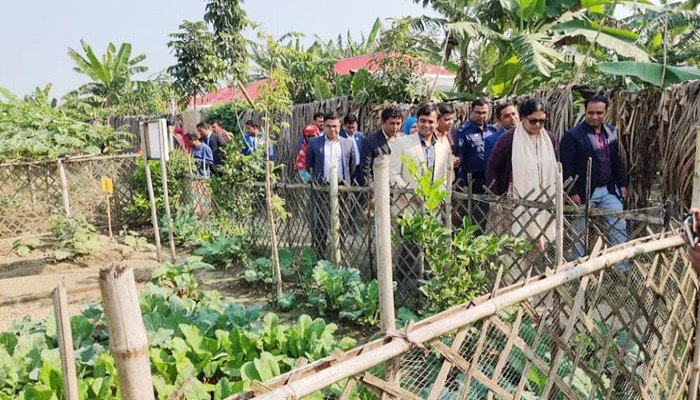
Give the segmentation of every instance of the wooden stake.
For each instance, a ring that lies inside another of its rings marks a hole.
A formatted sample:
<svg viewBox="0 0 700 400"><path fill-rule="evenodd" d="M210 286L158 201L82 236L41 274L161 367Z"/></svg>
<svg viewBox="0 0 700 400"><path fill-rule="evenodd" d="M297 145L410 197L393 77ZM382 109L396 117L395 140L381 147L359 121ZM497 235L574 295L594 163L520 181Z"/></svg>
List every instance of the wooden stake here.
<svg viewBox="0 0 700 400"><path fill-rule="evenodd" d="M53 301L56 324L57 337L61 359L61 363L64 391L65 400L79 400L78 388L71 327L68 312L68 305L66 289L62 282L60 283L53 292Z"/></svg>
<svg viewBox="0 0 700 400"><path fill-rule="evenodd" d="M555 216L556 223L555 228L555 253L556 271L563 264L564 258L563 253L564 243L564 217L563 213L564 205L564 195L562 175L562 164L557 162L557 176L556 183L555 206L556 209Z"/></svg>
<svg viewBox="0 0 700 400"><path fill-rule="evenodd" d="M63 208L67 217L71 217L72 216L69 198L69 190L65 170L63 162L59 159L57 162L57 166L61 191Z"/></svg>
<svg viewBox="0 0 700 400"><path fill-rule="evenodd" d="M329 197L330 211L329 250L331 261L336 267L340 267L341 263L340 240L339 198L338 177L337 167L333 164L329 169L330 188Z"/></svg>
<svg viewBox="0 0 700 400"><path fill-rule="evenodd" d="M132 267L114 266L101 269L99 282L102 295L103 306L108 328L110 349L115 360L122 400L154 400L154 394L148 352L148 343L146 329L144 325L139 304L139 299Z"/></svg>
<svg viewBox="0 0 700 400"><path fill-rule="evenodd" d="M161 244L156 205L153 187L151 172L146 152L147 152L145 145L145 123L141 123L141 127L142 159L145 171L148 192L151 211L151 219L154 232L154 238L156 246L157 258L159 262L162 261L161 254Z"/></svg>
<svg viewBox="0 0 700 400"><path fill-rule="evenodd" d="M452 232L452 191L453 190L452 185L453 178L454 168L452 160L453 160L452 155L448 155L445 178L446 191L445 206L445 226Z"/></svg>
<svg viewBox="0 0 700 400"><path fill-rule="evenodd" d="M167 172L167 163L165 159L165 154L167 151L165 135L159 135L159 141L161 160L160 159L161 169L161 178L163 190L163 197L165 209L169 243L170 253L172 262L175 263L176 256L171 213L169 200Z"/></svg>
<svg viewBox="0 0 700 400"><path fill-rule="evenodd" d="M107 219L108 225L108 230L110 239L113 239L113 231L112 226L111 209L110 196L105 196L106 204Z"/></svg>
<svg viewBox="0 0 700 400"><path fill-rule="evenodd" d="M696 146L694 168L693 183L692 198L691 207L700 208L700 125L696 130Z"/></svg>
<svg viewBox="0 0 700 400"><path fill-rule="evenodd" d="M381 331L385 332L389 329L395 329L394 299L393 286L391 226L390 195L389 179L390 175L389 165L390 161L389 156L380 156L375 159L374 166L374 196L375 218L375 238L377 258L377 277L379 288Z"/></svg>
<svg viewBox="0 0 700 400"><path fill-rule="evenodd" d="M589 157L587 161L586 186L585 222L584 226L585 242L585 249L586 255L590 255L590 218L591 204L592 190L591 186L592 178L591 176L592 172L592 158Z"/></svg>

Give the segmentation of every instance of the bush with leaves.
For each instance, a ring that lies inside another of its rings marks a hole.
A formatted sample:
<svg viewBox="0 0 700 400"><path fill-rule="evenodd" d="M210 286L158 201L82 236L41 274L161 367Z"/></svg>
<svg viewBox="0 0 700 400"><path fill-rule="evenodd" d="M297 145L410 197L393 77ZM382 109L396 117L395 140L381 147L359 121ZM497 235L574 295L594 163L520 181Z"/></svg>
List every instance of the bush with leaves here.
<svg viewBox="0 0 700 400"><path fill-rule="evenodd" d="M272 268L272 261L266 257L261 257L256 259L247 261L244 272L244 277L247 282L260 282L268 284L274 283L274 274ZM287 249L281 249L279 252L280 267L283 276L291 276L294 272L292 268L294 262L294 258L291 252Z"/></svg>
<svg viewBox="0 0 700 400"><path fill-rule="evenodd" d="M157 399L168 399L188 380L184 399L223 399L249 387L252 380L265 381L290 370L300 356L312 361L328 356L335 348L346 350L355 345L354 339L336 337L337 325L303 315L291 324L281 324L277 315L270 313L261 318L259 308L247 308L221 296L217 291L198 291L198 282L194 275L196 271L212 268L197 258L191 258L180 264L166 264L155 270L146 292L141 295L140 305L149 340L149 357ZM10 330L0 335L0 399L58 399L64 396L55 322L51 316L47 322L35 322L27 318L14 322ZM79 398L86 400L117 400L119 396L116 368L108 347L109 339L103 312L99 303L94 303L70 319L75 349Z"/></svg>
<svg viewBox="0 0 700 400"><path fill-rule="evenodd" d="M229 268L235 266L245 265L248 260L249 247L247 243L243 240L241 235L233 235L229 236L219 234L212 237L205 241L201 242L199 247L193 252L194 255L201 256L204 261L218 267L225 268Z"/></svg>
<svg viewBox="0 0 700 400"><path fill-rule="evenodd" d="M114 130L108 126L83 122L62 106L58 106L56 99L49 99L50 84L43 89L37 88L33 94L20 98L14 95L4 88L0 88L0 95L6 99L0 101L0 162L46 159L55 159L63 156L92 154L117 153L127 148L127 133Z"/></svg>
<svg viewBox="0 0 700 400"><path fill-rule="evenodd" d="M179 150L171 151L167 166L168 192L172 212L176 213L181 203L181 199L185 190L185 186L189 181L187 177L193 169L191 157L186 153ZM129 189L133 194L132 203L127 206L126 211L129 220L136 224L150 221L150 204L144 165L139 162L128 184ZM160 161L154 160L149 162L156 205L158 215L164 215L165 211L163 199L163 193Z"/></svg>
<svg viewBox="0 0 700 400"><path fill-rule="evenodd" d="M397 220L400 240L405 244L413 244L418 246L432 274L428 282L421 286L420 290L424 294L428 312L438 312L450 307L468 302L475 297L488 292L490 278L501 265L500 257L506 254L516 257L526 250L524 239L507 236L487 235L477 235L478 227L471 225L469 220L465 217L461 228L456 230L447 229L440 219L439 208L446 194L443 188L444 179L431 183L433 173L429 170L421 176L415 163L404 157L404 162L417 183L414 193L424 206L422 210L412 214L406 213Z"/></svg>
<svg viewBox="0 0 700 400"><path fill-rule="evenodd" d="M54 245L54 258L58 261L73 258L80 255L86 255L99 248L98 236L95 227L87 221L83 215L77 214L68 217L64 214L54 214L49 219L51 230L55 240Z"/></svg>

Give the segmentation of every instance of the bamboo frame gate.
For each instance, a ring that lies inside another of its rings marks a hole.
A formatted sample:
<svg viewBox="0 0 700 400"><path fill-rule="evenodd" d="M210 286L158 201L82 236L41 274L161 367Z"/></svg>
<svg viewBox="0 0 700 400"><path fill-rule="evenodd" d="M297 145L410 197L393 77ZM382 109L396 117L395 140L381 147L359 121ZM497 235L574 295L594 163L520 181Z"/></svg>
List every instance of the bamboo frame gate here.
<svg viewBox="0 0 700 400"><path fill-rule="evenodd" d="M696 322L694 306L698 297L698 281L686 259L683 239L673 231L635 240L613 248L603 249L599 241L592 256L563 265L555 272L533 276L507 287L495 287L492 293L405 327L363 346L333 355L263 383L254 383L249 390L233 396L228 400L259 399L299 399L311 394L317 398L336 399L393 397L407 399L672 399L687 397L691 374L700 373L689 368ZM396 357L400 358L399 379L390 384L382 364ZM630 265L627 273L620 272L622 262Z"/></svg>

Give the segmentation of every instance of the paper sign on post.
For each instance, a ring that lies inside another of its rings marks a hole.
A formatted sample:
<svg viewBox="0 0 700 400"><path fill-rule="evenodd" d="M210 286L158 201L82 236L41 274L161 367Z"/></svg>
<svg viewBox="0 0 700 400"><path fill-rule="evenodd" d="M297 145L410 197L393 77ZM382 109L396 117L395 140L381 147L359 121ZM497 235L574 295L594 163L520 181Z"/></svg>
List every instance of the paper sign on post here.
<svg viewBox="0 0 700 400"><path fill-rule="evenodd" d="M103 192L109 195L113 195L113 182L111 178L102 175L101 180L101 188Z"/></svg>
<svg viewBox="0 0 700 400"><path fill-rule="evenodd" d="M170 147L169 145L170 141L168 137L169 135L167 128L166 120L162 118L147 121L141 123L141 149L146 155L148 159L163 159L168 162L169 157ZM163 156L161 156L161 146L164 146L163 152Z"/></svg>

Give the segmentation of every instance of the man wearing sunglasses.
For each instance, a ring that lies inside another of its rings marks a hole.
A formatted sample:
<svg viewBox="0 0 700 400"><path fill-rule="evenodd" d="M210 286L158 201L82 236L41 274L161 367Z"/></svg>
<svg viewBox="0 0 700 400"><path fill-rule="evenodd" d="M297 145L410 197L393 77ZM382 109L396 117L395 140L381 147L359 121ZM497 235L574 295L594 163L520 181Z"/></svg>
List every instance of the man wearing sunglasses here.
<svg viewBox="0 0 700 400"><path fill-rule="evenodd" d="M608 101L605 97L596 94L585 101L585 120L567 132L561 141L560 154L564 179L579 177L571 192L571 198L575 204L581 206L590 202L590 206L613 211L623 211L622 201L627 197L627 176L619 153L617 133L613 127L604 123L607 111ZM605 217L605 225L610 245L616 245L626 241L626 220L611 215ZM592 161L590 181L590 188L586 188L587 178L587 165L589 157ZM580 247L577 251L581 256L583 252ZM590 192L590 198L585 197Z"/></svg>

